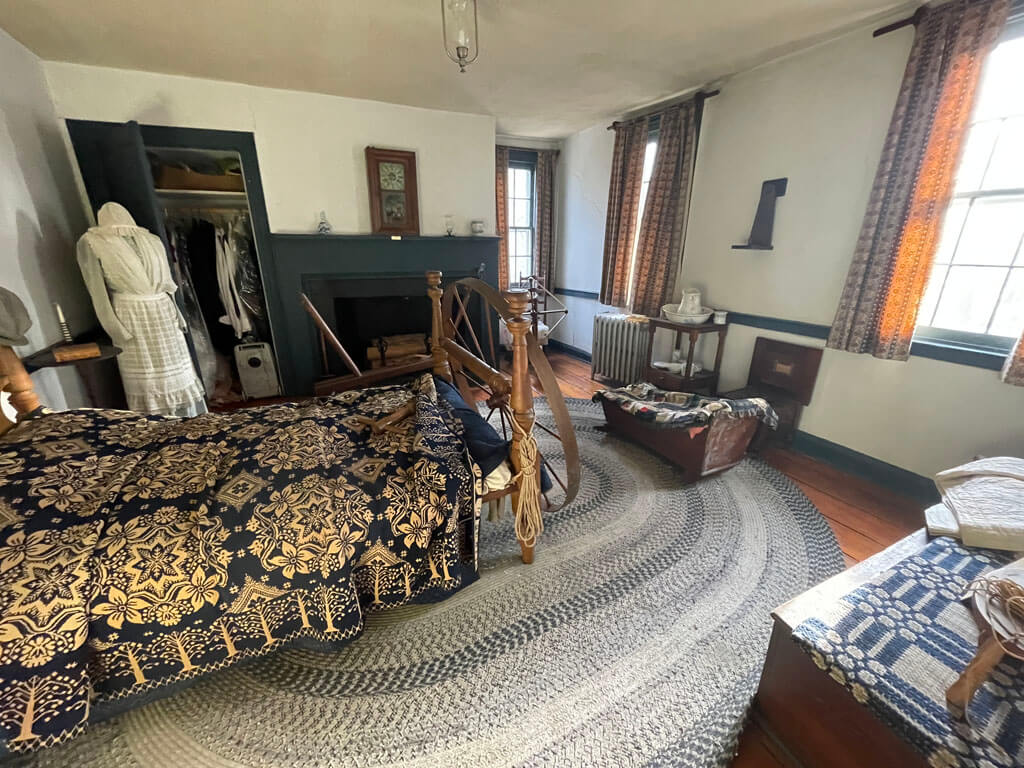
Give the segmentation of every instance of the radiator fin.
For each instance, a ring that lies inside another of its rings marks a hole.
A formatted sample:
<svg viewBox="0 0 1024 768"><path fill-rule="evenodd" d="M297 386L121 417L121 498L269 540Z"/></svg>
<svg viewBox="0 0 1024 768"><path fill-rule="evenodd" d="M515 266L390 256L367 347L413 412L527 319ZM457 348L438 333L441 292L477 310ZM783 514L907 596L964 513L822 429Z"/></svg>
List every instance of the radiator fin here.
<svg viewBox="0 0 1024 768"><path fill-rule="evenodd" d="M592 375L604 377L623 384L633 384L642 380L643 372L647 362L649 338L647 322L629 319L633 316L623 314L605 313L594 316L594 326L592 356Z"/></svg>

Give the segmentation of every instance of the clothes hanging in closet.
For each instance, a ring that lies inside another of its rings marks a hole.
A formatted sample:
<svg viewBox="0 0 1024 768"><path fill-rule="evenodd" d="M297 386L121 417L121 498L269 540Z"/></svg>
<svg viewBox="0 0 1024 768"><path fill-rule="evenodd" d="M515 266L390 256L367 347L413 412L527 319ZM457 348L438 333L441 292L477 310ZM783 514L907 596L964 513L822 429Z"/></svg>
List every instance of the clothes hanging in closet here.
<svg viewBox="0 0 1024 768"><path fill-rule="evenodd" d="M172 273L181 293L185 319L189 329L196 360L208 399L214 391L216 383L217 360L199 303L188 257L186 232L183 225L177 223L168 228Z"/></svg>
<svg viewBox="0 0 1024 768"><path fill-rule="evenodd" d="M220 296L217 269L216 229L212 223L198 218L193 220L186 238L188 259L199 303L213 347L219 352L231 359L236 341L233 330L218 320L225 313Z"/></svg>
<svg viewBox="0 0 1024 768"><path fill-rule="evenodd" d="M219 321L230 325L234 331L235 338L239 340L246 334L251 333L252 329L247 310L241 300L236 279L238 264L238 251L236 243L236 235L233 225L226 228L215 227L216 270L220 299L226 314L220 317Z"/></svg>

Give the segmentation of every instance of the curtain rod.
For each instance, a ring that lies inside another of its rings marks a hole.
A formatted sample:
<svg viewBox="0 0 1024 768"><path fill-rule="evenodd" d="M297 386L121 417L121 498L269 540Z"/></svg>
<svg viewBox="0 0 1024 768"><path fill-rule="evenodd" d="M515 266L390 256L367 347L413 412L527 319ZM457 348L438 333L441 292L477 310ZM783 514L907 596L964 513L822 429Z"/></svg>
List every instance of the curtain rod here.
<svg viewBox="0 0 1024 768"><path fill-rule="evenodd" d="M889 24L874 30L872 36L877 38L907 26L916 25L920 22L926 8L926 3L917 8L912 15ZM1009 12L1008 22L1013 22L1024 17L1024 0L1011 0Z"/></svg>
<svg viewBox="0 0 1024 768"><path fill-rule="evenodd" d="M685 103L691 97L687 97L678 101L654 107L631 118L630 121L650 116L664 111L670 107L679 104ZM720 94L720 88L709 91L698 90L692 97L695 101L702 102L707 99L716 96ZM607 126L606 130L613 130L624 121L615 121L611 125Z"/></svg>
<svg viewBox="0 0 1024 768"><path fill-rule="evenodd" d="M912 15L874 30L872 36L876 38L890 33L905 27L918 24L923 15L924 9L924 5L918 7Z"/></svg>

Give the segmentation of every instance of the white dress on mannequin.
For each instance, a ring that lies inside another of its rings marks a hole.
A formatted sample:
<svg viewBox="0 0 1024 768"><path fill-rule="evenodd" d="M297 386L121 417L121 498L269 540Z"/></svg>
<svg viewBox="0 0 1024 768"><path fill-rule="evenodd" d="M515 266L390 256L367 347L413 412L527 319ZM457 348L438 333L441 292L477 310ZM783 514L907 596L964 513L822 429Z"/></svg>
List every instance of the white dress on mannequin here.
<svg viewBox="0 0 1024 768"><path fill-rule="evenodd" d="M178 416L191 416L207 412L204 391L193 365L183 331L186 325L173 297L177 287L171 277L165 249L159 237L136 225L130 213L118 203L106 203L96 216L99 226L90 228L79 240L77 248L78 261L100 323L122 352L117 358L129 408L141 412Z"/></svg>

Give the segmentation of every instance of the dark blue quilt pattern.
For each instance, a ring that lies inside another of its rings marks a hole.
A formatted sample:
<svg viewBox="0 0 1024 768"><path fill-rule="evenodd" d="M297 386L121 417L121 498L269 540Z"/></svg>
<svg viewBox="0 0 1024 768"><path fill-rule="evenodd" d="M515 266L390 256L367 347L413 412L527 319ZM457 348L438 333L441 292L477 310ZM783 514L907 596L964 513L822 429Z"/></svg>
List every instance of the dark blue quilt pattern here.
<svg viewBox="0 0 1024 768"><path fill-rule="evenodd" d="M21 424L0 440L0 751L25 751L71 738L91 720L151 698L203 674L297 641L338 648L361 632L363 612L409 602L440 599L475 580L479 473L466 454L457 422L437 397L429 375L411 384L356 391L296 404L283 404L180 420L113 411L85 410L42 414ZM399 429L374 436L364 421L390 413L415 397L416 413Z"/></svg>
<svg viewBox="0 0 1024 768"><path fill-rule="evenodd" d="M977 651L978 627L961 597L972 580L1012 560L1010 553L964 547L950 538L936 538L919 551L840 599L834 606L796 626L792 636L826 672L885 723L923 753L931 766L992 768L1024 765L1024 663L1007 655L975 695L965 718L952 715L945 705L945 691L956 680Z"/></svg>

